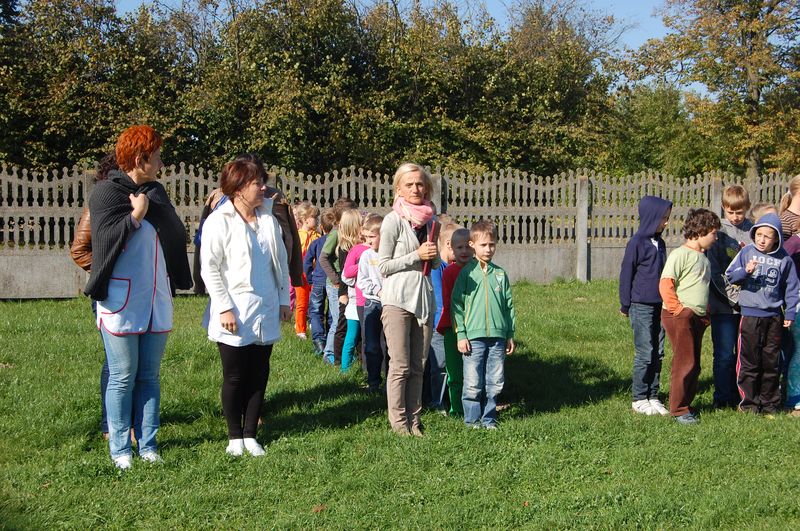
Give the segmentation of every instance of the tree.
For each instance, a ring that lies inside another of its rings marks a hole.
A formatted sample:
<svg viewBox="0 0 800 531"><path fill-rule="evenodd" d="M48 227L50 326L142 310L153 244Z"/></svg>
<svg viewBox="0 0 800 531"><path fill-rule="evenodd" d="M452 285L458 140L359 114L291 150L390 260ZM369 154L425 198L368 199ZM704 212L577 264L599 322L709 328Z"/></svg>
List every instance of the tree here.
<svg viewBox="0 0 800 531"><path fill-rule="evenodd" d="M639 74L648 75L653 74L673 76L680 84L702 83L715 101L715 112L730 114L729 122L735 126L736 150L744 162L748 177L757 176L762 170L764 154L776 124L771 119L770 98L785 83L798 81L800 76L793 62L800 51L800 4L795 0L666 0L665 25L672 30L665 38L648 42L639 52L638 61L643 68Z"/></svg>

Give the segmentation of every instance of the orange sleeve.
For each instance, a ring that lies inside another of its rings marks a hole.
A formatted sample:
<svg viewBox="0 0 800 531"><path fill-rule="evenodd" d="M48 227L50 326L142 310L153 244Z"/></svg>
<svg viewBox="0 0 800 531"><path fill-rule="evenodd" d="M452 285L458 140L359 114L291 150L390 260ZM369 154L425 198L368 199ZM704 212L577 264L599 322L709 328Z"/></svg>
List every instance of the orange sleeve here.
<svg viewBox="0 0 800 531"><path fill-rule="evenodd" d="M674 279L670 278L662 278L659 283L659 292L663 301L664 308L673 315L677 315L684 309L677 296Z"/></svg>

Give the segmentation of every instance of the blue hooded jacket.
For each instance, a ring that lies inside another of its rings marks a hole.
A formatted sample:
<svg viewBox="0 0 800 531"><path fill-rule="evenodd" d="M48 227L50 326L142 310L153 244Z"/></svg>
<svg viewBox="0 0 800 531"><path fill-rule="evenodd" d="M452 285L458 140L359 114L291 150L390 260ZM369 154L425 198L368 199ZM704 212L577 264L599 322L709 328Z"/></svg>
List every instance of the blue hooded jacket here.
<svg viewBox="0 0 800 531"><path fill-rule="evenodd" d="M662 302L658 287L666 259L666 245L657 230L665 214L672 209L672 202L653 196L643 196L638 205L640 225L638 230L627 244L621 267L619 288L620 312L628 314L631 303L657 304Z"/></svg>
<svg viewBox="0 0 800 531"><path fill-rule="evenodd" d="M771 227L775 232L778 239L774 249L766 253L759 251L754 244L748 244L740 251L730 264L725 273L730 282L742 286L738 301L743 316L760 317L780 316L785 305L785 320L794 321L797 311L797 305L800 300L800 285L793 261L782 247L782 235L780 218L774 214L767 214L758 219L750 231L750 237L755 242L755 233L759 227ZM752 260L758 263L753 273L747 273L746 266Z"/></svg>

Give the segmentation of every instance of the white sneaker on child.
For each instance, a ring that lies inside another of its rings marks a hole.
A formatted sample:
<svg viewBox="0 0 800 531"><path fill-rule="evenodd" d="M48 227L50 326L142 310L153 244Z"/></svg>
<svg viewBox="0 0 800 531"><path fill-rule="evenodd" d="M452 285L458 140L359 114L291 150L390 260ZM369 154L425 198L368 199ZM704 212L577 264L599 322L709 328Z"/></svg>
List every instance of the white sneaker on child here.
<svg viewBox="0 0 800 531"><path fill-rule="evenodd" d="M651 408L655 411L655 413L660 415L665 416L669 415L669 412L664 405L659 399L655 398L656 399L649 399L649 404Z"/></svg>
<svg viewBox="0 0 800 531"><path fill-rule="evenodd" d="M243 439L231 439L226 449L226 454L234 456L242 456L244 451Z"/></svg>
<svg viewBox="0 0 800 531"><path fill-rule="evenodd" d="M307 338L307 337L306 333L302 332L298 332L296 335L299 339L306 340Z"/></svg>
<svg viewBox="0 0 800 531"><path fill-rule="evenodd" d="M643 399L642 400L632 401L632 406L633 412L648 415L654 415L658 413L652 407L648 399Z"/></svg>
<svg viewBox="0 0 800 531"><path fill-rule="evenodd" d="M265 451L263 447L257 442L255 438L245 438L243 441L245 449L253 456L256 457L265 455Z"/></svg>
<svg viewBox="0 0 800 531"><path fill-rule="evenodd" d="M131 468L132 464L132 459L130 455L122 455L113 459L113 462L116 467L121 470L126 470Z"/></svg>

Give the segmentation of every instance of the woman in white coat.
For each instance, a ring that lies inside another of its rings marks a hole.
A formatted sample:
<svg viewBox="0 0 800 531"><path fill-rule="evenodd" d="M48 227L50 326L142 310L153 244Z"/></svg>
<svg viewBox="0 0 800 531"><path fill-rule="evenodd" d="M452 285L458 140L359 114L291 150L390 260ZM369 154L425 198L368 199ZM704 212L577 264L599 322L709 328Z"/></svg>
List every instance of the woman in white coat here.
<svg viewBox="0 0 800 531"><path fill-rule="evenodd" d="M220 182L222 191L229 199L210 215L203 226L201 248L201 273L210 297L206 323L209 339L218 343L223 369L222 397L223 411L227 425L229 442L225 452L239 457L245 450L253 456L264 455L264 449L255 439L269 372L269 362L273 345L280 337L280 321L290 318L287 254L281 239L280 226L272 214L271 199L263 198L266 187L263 175L255 163L235 160L224 167Z"/></svg>

